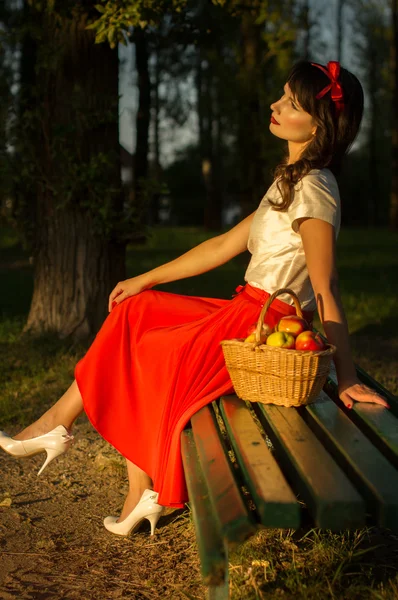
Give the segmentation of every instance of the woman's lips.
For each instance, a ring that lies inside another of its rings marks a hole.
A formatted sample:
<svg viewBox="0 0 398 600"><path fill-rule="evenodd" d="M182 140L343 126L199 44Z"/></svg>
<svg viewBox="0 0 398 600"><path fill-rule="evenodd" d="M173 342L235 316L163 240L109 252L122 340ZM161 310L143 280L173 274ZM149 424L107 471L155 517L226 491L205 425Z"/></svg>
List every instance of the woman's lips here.
<svg viewBox="0 0 398 600"><path fill-rule="evenodd" d="M271 123L279 125L279 124L273 116L271 116Z"/></svg>

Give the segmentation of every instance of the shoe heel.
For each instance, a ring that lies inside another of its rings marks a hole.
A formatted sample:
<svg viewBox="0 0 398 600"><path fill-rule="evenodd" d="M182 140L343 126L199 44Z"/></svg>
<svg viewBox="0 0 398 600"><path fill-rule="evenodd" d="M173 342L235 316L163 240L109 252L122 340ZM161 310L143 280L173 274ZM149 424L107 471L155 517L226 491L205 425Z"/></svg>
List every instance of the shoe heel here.
<svg viewBox="0 0 398 600"><path fill-rule="evenodd" d="M154 534L157 523L162 513L155 513L144 517L150 522L151 528L151 536L155 535Z"/></svg>
<svg viewBox="0 0 398 600"><path fill-rule="evenodd" d="M38 473L38 476L42 473L48 464L54 459L64 452L63 448L62 450L54 448L45 448L47 455L46 459L44 463L40 469Z"/></svg>

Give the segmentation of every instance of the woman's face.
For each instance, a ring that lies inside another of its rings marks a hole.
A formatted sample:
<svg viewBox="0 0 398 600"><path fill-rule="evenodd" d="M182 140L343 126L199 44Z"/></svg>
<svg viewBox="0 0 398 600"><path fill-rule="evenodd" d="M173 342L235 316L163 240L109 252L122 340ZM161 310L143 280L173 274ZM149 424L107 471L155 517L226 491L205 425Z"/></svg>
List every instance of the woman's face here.
<svg viewBox="0 0 398 600"><path fill-rule="evenodd" d="M293 95L287 82L284 87L284 94L279 100L270 105L272 111L270 130L272 134L291 143L305 146L312 138L316 131L316 126L311 115L303 110Z"/></svg>

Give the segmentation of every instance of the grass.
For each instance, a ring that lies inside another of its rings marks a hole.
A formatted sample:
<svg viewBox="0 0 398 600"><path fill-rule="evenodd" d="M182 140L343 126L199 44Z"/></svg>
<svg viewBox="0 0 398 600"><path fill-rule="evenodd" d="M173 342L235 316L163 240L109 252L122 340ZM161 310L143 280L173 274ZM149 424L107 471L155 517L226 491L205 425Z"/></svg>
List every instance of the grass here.
<svg viewBox="0 0 398 600"><path fill-rule="evenodd" d="M398 539L391 533L374 529L337 533L315 529L295 531L262 530L230 556L231 598L238 600L278 598L350 600L362 599L389 600L398 598L398 582L397 569ZM27 253L19 246L15 235L8 230L0 230L0 277L2 293L0 297L0 355L1 373L0 404L1 428L16 430L38 416L60 396L71 381L75 364L85 351L85 346L58 340L50 336L34 339L21 333L28 312L33 286L33 274ZM395 275L398 271L397 234L388 230L343 230L338 243L338 262L341 290L350 330L355 360L394 393L398 393L398 281ZM132 276L172 259L209 236L206 232L190 228L180 230L164 228L155 232L146 246L132 246L128 248L127 265L128 276ZM229 298L237 285L242 283L249 255L242 255L217 270L197 277L165 285L161 289L178 293Z"/></svg>
<svg viewBox="0 0 398 600"><path fill-rule="evenodd" d="M398 579L396 565L398 546L396 537L365 528L365 529L339 533L314 529L308 531L280 530L263 530L242 546L232 557L230 569L232 597L237 600L244 600L276 598L307 600L364 600L375 599L392 600L398 597Z"/></svg>

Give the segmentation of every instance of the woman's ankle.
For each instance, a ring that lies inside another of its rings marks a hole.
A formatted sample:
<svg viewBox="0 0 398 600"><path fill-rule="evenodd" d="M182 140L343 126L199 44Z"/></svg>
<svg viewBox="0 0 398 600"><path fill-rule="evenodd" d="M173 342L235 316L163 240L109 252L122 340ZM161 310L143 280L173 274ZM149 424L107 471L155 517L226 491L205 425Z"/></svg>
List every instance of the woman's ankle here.
<svg viewBox="0 0 398 600"><path fill-rule="evenodd" d="M33 423L25 428L16 435L13 439L20 440L25 440L34 438L39 437L48 433L58 426L63 424L70 434L71 430L71 425L69 422L66 426L63 422L57 422L60 420L55 417L49 417L51 418L43 416Z"/></svg>

